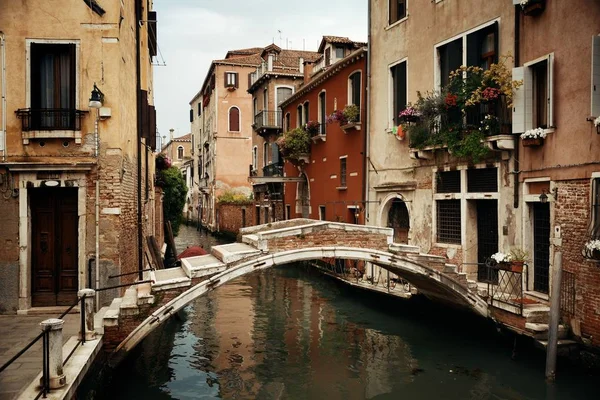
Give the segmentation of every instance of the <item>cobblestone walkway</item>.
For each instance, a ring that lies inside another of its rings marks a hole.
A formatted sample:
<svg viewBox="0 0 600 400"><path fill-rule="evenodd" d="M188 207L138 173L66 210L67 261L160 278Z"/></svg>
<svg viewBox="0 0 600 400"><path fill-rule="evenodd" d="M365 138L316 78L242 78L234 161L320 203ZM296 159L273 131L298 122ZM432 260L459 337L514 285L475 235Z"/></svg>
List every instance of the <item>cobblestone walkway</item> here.
<svg viewBox="0 0 600 400"><path fill-rule="evenodd" d="M46 319L58 317L58 313L50 315L20 316L16 315L0 315L0 367L23 348L41 332L40 322ZM18 359L0 374L0 400L14 399L42 370L42 343L40 339ZM65 343L71 336L78 334L79 326L79 314L68 314L64 319L65 323L63 327L63 339Z"/></svg>

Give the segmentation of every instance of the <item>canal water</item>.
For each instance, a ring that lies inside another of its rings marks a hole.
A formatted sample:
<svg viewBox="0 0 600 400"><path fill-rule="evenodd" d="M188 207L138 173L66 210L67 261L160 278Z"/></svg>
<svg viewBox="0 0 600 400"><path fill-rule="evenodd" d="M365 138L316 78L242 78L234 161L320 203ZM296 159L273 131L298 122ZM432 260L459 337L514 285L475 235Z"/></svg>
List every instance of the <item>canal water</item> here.
<svg viewBox="0 0 600 400"><path fill-rule="evenodd" d="M408 301L383 297L347 287L306 267L289 265L240 278L193 302L182 312L146 338L116 370L96 374L81 387L78 398L115 400L122 399L493 399L600 399L599 377L577 369L560 359L557 384L549 385L544 382L544 354L519 341L514 353L514 339L501 334L487 321L419 299ZM217 239L198 234L193 228L183 226L178 241L190 238L192 244L216 244Z"/></svg>

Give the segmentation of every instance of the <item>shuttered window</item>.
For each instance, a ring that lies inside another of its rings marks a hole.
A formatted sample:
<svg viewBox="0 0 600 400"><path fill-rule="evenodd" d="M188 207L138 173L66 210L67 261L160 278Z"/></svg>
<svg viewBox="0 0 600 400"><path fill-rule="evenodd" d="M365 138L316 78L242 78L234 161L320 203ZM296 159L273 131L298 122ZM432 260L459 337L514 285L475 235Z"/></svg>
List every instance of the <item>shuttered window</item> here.
<svg viewBox="0 0 600 400"><path fill-rule="evenodd" d="M591 99L591 116L596 117L600 116L600 36L594 36L592 43L592 76Z"/></svg>
<svg viewBox="0 0 600 400"><path fill-rule="evenodd" d="M240 131L240 113L239 108L235 107L231 107L229 111L229 131L236 132Z"/></svg>
<svg viewBox="0 0 600 400"><path fill-rule="evenodd" d="M358 106L360 110L361 102L361 72L355 72L349 77L350 89L350 98L351 104Z"/></svg>
<svg viewBox="0 0 600 400"><path fill-rule="evenodd" d="M230 88L238 88L239 84L238 79L238 73L234 72L225 72L225 87Z"/></svg>

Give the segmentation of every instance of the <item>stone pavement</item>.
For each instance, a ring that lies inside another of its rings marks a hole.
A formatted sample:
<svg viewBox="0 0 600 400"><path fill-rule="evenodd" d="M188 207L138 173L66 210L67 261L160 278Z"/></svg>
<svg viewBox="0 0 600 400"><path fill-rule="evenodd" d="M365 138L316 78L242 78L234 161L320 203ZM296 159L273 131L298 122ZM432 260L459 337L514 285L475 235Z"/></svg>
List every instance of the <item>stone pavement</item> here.
<svg viewBox="0 0 600 400"><path fill-rule="evenodd" d="M23 348L41 332L40 322L46 319L58 317L59 312L47 315L30 315L26 316L16 315L0 315L0 367ZM4 371L0 375L0 400L7 400L16 398L19 393L28 386L35 377L42 371L42 343L41 339ZM79 327L79 313L72 313L64 317L63 336L63 344L72 336L78 335Z"/></svg>

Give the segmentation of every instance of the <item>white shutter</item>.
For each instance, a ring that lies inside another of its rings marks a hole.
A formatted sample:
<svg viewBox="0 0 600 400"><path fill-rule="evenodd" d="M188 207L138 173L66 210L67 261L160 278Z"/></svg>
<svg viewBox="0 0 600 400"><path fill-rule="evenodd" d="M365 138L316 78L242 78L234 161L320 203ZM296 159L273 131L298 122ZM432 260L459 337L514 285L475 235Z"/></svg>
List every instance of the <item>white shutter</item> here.
<svg viewBox="0 0 600 400"><path fill-rule="evenodd" d="M524 103L524 129L527 130L537 128L537 126L533 126L533 75L532 68L526 65L523 70L523 75Z"/></svg>
<svg viewBox="0 0 600 400"><path fill-rule="evenodd" d="M524 85L514 90L513 97L512 131L512 133L523 133L525 130L525 91ZM512 79L517 81L524 79L524 67L518 67L512 69Z"/></svg>
<svg viewBox="0 0 600 400"><path fill-rule="evenodd" d="M548 57L547 63L548 73L547 71L548 81L548 128L552 128L555 126L553 117L554 93L553 71L554 55L552 52Z"/></svg>
<svg viewBox="0 0 600 400"><path fill-rule="evenodd" d="M592 43L592 69L591 92L591 116L596 117L600 116L600 36L594 36Z"/></svg>

